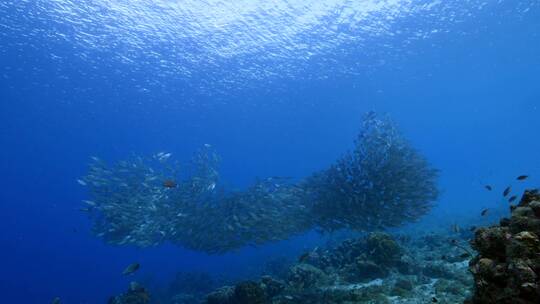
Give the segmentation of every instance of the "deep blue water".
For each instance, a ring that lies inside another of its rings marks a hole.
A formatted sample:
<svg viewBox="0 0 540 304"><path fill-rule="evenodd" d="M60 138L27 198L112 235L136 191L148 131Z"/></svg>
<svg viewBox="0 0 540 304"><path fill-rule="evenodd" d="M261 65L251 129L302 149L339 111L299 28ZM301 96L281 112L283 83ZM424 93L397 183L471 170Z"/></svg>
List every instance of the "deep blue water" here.
<svg viewBox="0 0 540 304"><path fill-rule="evenodd" d="M540 84L540 4L536 1L358 1L317 1L305 6L293 1L254 1L244 10L219 1L186 1L177 6L173 1L83 1L0 1L0 262L0 292L3 303L45 303L60 295L64 303L104 303L109 296L124 291L130 280L119 275L125 266L136 259L143 265L135 279L166 284L176 271L199 270L248 276L270 258L289 253L293 255L317 242L317 234L219 256L210 256L170 245L143 249L109 246L90 234L91 222L78 209L88 193L75 180L85 174L91 154L113 162L133 153L148 155L160 151L171 151L177 159L188 159L199 146L210 142L222 156L222 179L240 188L259 177L280 175L300 178L325 167L351 147L365 111L387 112L400 126L406 137L441 171L440 186L443 194L426 220L442 218L451 222L476 215L482 208L503 205L499 192L485 193L483 183L490 183L501 189L522 173L532 177L514 191L537 186L540 180Z"/></svg>

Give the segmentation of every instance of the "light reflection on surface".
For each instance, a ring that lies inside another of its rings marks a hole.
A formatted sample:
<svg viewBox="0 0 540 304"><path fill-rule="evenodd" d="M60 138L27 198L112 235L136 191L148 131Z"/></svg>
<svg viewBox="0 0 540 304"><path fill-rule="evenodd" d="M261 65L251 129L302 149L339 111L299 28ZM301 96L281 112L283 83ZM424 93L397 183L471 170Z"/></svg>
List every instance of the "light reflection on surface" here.
<svg viewBox="0 0 540 304"><path fill-rule="evenodd" d="M253 81L281 78L325 78L329 75L355 73L363 67L385 62L369 60L372 54L396 54L415 41L429 38L434 35L450 31L452 24L461 22L487 6L493 5L494 1L471 0L467 1L359 0L276 0L272 1L254 0L223 1L219 0L160 0L99 0L87 1L65 0L21 0L0 3L0 26L23 35L42 37L55 41L65 41L75 48L73 55L102 66L104 60L126 65L116 71L121 74L126 70L151 74L154 82L161 77L182 79L188 83L194 79L201 88L220 85L237 87ZM14 17L14 10L28 23L27 28ZM525 1L519 5L522 11L528 10L532 2ZM305 73L307 69L318 71L314 73ZM354 56L355 60L342 60Z"/></svg>

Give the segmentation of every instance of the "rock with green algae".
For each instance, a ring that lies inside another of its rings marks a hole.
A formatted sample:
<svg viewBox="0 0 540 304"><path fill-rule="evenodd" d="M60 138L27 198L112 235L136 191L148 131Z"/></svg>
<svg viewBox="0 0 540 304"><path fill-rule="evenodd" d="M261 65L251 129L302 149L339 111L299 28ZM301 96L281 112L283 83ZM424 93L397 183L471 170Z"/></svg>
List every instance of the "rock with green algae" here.
<svg viewBox="0 0 540 304"><path fill-rule="evenodd" d="M267 297L267 298L271 298L281 293L285 288L285 282L281 281L282 280L275 279L270 276L266 275L261 277L261 287L264 291Z"/></svg>
<svg viewBox="0 0 540 304"><path fill-rule="evenodd" d="M474 277L475 287L474 295L469 303L479 304L498 303L508 303L527 304L540 303L540 195L537 190L525 192L518 206L513 208L510 219L501 220L501 225L477 230L471 245L480 253L470 262L470 269Z"/></svg>
<svg viewBox="0 0 540 304"><path fill-rule="evenodd" d="M238 284L235 286L233 298L235 300L231 303L240 304L263 304L267 303L267 299L264 291L262 287L258 283L251 281L246 281Z"/></svg>
<svg viewBox="0 0 540 304"><path fill-rule="evenodd" d="M318 268L312 265L306 264L299 264L291 267L288 278L288 283L293 289L298 290L313 288L323 286L329 284L331 280L325 272Z"/></svg>
<svg viewBox="0 0 540 304"><path fill-rule="evenodd" d="M399 261L402 254L402 250L398 243L389 234L380 232L373 232L368 235L366 242L366 247L368 254L368 258L378 264L381 265L393 266L397 262Z"/></svg>

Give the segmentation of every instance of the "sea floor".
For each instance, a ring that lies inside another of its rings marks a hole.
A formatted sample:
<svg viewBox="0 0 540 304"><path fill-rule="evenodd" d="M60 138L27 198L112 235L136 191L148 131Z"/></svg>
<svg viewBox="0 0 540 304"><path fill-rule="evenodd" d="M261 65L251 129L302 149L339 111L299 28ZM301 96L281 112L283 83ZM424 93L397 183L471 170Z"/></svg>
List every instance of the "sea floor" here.
<svg viewBox="0 0 540 304"><path fill-rule="evenodd" d="M193 275L184 279L177 293L166 299L155 300L145 288L137 284L132 285L126 293L111 299L110 303L157 303L190 304L197 303L220 304L248 304L323 303L327 304L340 303L348 304L357 303L462 303L472 294L473 278L468 269L469 261L474 253L468 242L474 232L467 231L459 233L452 232L440 234L432 233L413 237L409 235L375 232L356 238L347 240L328 248L317 247L301 255L295 263L286 265L287 269L278 269L286 264L275 263L276 269L269 269L270 275L262 275L256 279L231 283L208 292L208 286L204 287L204 276ZM185 285L193 284L191 288Z"/></svg>

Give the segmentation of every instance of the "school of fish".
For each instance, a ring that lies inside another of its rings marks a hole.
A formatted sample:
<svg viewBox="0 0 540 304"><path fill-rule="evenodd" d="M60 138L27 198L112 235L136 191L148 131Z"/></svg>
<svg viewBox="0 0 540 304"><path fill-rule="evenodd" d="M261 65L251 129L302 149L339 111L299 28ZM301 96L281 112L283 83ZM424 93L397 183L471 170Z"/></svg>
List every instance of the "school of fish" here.
<svg viewBox="0 0 540 304"><path fill-rule="evenodd" d="M366 231L398 226L415 220L428 213L439 193L436 184L438 173L403 137L389 118L367 113L353 150L341 157L329 168L297 181L288 178L272 177L257 181L245 190L228 190L223 187L217 170L220 160L211 145L204 145L195 155L187 167L172 159L171 153L161 152L146 158L135 156L110 166L97 157L92 157L87 175L77 181L88 189L90 199L84 201L82 211L87 212L93 223L93 233L110 244L145 247L170 242L195 250L211 253L222 253L248 245L258 245L287 238L314 229L325 231L344 229Z"/></svg>

